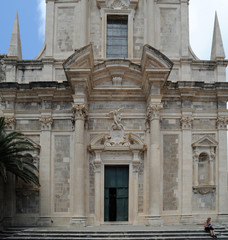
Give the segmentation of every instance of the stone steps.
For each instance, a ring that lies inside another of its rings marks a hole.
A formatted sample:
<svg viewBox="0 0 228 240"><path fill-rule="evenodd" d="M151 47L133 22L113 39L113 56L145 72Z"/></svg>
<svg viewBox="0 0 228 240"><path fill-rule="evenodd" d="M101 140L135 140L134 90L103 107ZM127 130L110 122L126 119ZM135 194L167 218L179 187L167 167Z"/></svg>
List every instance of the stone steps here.
<svg viewBox="0 0 228 240"><path fill-rule="evenodd" d="M95 230L97 231L91 230L92 231L86 230L55 230L51 229L41 230L38 228L34 228L30 229L8 229L1 232L0 239L24 240L29 239L33 240L37 239L54 240L60 239L69 240L102 240L106 239L115 240L122 240L120 239L129 240L140 240L159 239L163 240L170 239L211 239L208 233L206 233L202 230L197 229L167 230L136 230L138 231L130 230L111 231ZM228 229L221 227L216 229L216 234L218 237L218 239L228 239Z"/></svg>

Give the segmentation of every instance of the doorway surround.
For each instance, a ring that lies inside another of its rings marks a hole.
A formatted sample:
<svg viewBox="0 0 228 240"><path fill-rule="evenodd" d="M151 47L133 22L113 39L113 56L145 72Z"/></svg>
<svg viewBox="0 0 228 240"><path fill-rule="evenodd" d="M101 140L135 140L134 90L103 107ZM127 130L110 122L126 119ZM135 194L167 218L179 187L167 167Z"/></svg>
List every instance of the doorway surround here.
<svg viewBox="0 0 228 240"><path fill-rule="evenodd" d="M105 180L104 182L105 174L105 166L119 166L124 165L129 167L129 182L128 217L128 221L123 223L132 224L138 224L138 173L140 166L143 161L141 155L146 150L146 146L143 141L138 135L130 133L125 134L122 125L120 128L116 128L115 123L111 128L110 135L104 135L106 134L99 135L93 138L90 143L88 149L93 155L92 163L94 168L94 186L95 192L94 221L97 225L106 224L110 224L110 222L104 222L104 196ZM113 223L120 224L117 221Z"/></svg>

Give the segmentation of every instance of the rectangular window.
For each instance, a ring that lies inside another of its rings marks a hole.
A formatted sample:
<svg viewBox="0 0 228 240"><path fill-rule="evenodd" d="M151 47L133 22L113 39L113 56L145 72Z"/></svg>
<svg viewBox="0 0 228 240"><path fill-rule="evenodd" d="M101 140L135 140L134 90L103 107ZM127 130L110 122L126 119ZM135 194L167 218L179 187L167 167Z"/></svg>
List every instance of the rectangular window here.
<svg viewBox="0 0 228 240"><path fill-rule="evenodd" d="M124 15L108 15L107 18L107 36L106 57L108 58L128 58L128 16Z"/></svg>

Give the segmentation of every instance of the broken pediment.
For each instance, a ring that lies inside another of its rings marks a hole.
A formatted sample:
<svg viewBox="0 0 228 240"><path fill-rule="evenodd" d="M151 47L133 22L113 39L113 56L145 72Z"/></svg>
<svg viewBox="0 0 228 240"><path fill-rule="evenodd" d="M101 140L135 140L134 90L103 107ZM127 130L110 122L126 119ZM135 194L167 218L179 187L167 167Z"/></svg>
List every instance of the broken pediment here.
<svg viewBox="0 0 228 240"><path fill-rule="evenodd" d="M126 86L139 87L141 86L142 77L141 68L139 65L135 64L128 60L118 59L113 59L111 60L107 60L99 64L98 64L94 67L92 83L93 87L103 86L107 86L122 87Z"/></svg>
<svg viewBox="0 0 228 240"><path fill-rule="evenodd" d="M92 69L94 65L94 61L92 45L91 44L75 51L63 64L64 69L66 72L78 69Z"/></svg>
<svg viewBox="0 0 228 240"><path fill-rule="evenodd" d="M143 48L142 60L141 61L142 70L153 68L162 68L171 71L171 70L173 66L173 62L167 57L159 51L156 49L148 45L145 45Z"/></svg>
<svg viewBox="0 0 228 240"><path fill-rule="evenodd" d="M193 142L192 147L216 147L218 144L218 142L211 137L209 136L205 136L201 138L194 143Z"/></svg>

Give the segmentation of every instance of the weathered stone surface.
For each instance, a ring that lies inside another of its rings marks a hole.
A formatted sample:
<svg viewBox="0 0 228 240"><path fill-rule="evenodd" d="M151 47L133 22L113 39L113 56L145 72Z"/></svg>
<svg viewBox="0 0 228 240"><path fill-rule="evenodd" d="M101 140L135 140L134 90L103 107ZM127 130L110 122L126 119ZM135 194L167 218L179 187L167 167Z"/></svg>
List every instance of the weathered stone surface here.
<svg viewBox="0 0 228 240"><path fill-rule="evenodd" d="M64 8L58 8L57 19L57 49L56 47L57 52L61 52L70 51L73 49L73 41L74 23L73 25L74 17L74 8L70 7L66 7Z"/></svg>
<svg viewBox="0 0 228 240"><path fill-rule="evenodd" d="M167 134L163 136L163 209L164 211L171 210L177 210L178 208L178 184L179 180L178 176L179 168L179 150L178 152L179 144L178 135L167 135Z"/></svg>
<svg viewBox="0 0 228 240"><path fill-rule="evenodd" d="M16 213L19 214L38 214L39 212L39 191L29 190L25 191L21 190L22 191L16 191Z"/></svg>
<svg viewBox="0 0 228 240"><path fill-rule="evenodd" d="M213 211L215 210L215 206L216 202L215 193L209 193L205 194L193 193L193 197L192 195L193 201L192 203L193 211L198 211L202 212Z"/></svg>
<svg viewBox="0 0 228 240"><path fill-rule="evenodd" d="M54 150L55 148L54 155L54 211L57 212L69 212L70 204L70 185L69 181L70 177L70 136L55 136L54 141Z"/></svg>

